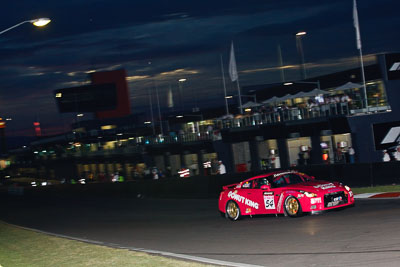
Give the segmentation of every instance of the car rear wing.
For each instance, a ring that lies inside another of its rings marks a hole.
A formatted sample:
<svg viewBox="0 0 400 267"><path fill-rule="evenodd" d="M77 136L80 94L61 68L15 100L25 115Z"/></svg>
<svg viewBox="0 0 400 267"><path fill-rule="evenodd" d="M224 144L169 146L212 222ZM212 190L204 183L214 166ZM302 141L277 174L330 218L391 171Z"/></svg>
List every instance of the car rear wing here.
<svg viewBox="0 0 400 267"><path fill-rule="evenodd" d="M235 184L226 185L222 187L224 189L222 190L232 189L236 187L239 183L235 183Z"/></svg>

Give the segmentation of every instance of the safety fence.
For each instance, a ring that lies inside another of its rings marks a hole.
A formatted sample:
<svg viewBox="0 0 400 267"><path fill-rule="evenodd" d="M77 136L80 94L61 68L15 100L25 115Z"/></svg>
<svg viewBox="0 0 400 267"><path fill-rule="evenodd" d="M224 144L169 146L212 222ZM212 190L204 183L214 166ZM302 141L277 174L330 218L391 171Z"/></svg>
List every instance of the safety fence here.
<svg viewBox="0 0 400 267"><path fill-rule="evenodd" d="M182 178L168 178L156 180L138 180L125 182L107 183L69 184L63 184L44 187L26 187L24 191L24 195L29 196L34 196L38 195L74 197L79 196L92 197L90 196L103 197L142 197L165 198L217 198L222 189L223 185L237 183L260 173L255 173L247 172L221 175L201 176ZM304 166L296 169L316 177L317 180L338 181L351 187L365 187L383 185L400 184L400 162L380 162L369 164L340 164L322 165Z"/></svg>

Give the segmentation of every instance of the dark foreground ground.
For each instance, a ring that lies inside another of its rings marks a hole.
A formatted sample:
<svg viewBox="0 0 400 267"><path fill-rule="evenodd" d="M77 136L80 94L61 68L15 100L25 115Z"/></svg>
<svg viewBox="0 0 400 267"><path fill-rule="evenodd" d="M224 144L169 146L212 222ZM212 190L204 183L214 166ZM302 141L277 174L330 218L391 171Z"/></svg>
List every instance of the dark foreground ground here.
<svg viewBox="0 0 400 267"><path fill-rule="evenodd" d="M357 200L355 207L323 214L298 218L267 216L248 218L235 222L228 221L220 216L217 210L217 199L186 199L95 198L42 198L38 197L30 198L1 196L0 219L10 223L59 234L85 239L99 241L122 246L169 252L238 263L268 266L398 266L400 259L400 199L373 199Z"/></svg>

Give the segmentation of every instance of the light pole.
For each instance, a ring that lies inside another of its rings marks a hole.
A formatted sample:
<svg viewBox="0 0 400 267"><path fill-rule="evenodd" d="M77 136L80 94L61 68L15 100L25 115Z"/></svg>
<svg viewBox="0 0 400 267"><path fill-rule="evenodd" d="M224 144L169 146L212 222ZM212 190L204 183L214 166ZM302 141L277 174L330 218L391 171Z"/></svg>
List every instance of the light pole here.
<svg viewBox="0 0 400 267"><path fill-rule="evenodd" d="M304 53L301 40L302 36L306 35L306 33L305 31L301 31L301 32L296 33L296 44L300 60L300 74L302 79L306 79L306 74L304 57Z"/></svg>
<svg viewBox="0 0 400 267"><path fill-rule="evenodd" d="M47 18L38 18L40 19L28 20L24 21L19 23L4 30L0 32L0 35L8 31L21 25L26 23L30 23L34 25L34 26L41 27L46 25L51 22L51 20Z"/></svg>
<svg viewBox="0 0 400 267"><path fill-rule="evenodd" d="M0 35L21 25L26 23L30 23L37 27L41 27L47 25L51 20L47 18L37 18L39 19L29 20L23 21L8 28L4 30L0 31ZM0 155L3 151L4 154L6 149L5 142L4 128L6 124L2 125L0 123L0 137L1 141L0 142L3 143L4 141L4 146L2 150L2 144L0 144ZM6 120L10 120L12 119L8 119Z"/></svg>

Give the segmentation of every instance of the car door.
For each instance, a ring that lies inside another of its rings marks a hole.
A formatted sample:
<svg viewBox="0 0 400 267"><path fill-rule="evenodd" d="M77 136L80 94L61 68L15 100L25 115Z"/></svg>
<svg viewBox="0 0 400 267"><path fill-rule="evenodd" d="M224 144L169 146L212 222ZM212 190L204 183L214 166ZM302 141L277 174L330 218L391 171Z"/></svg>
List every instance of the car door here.
<svg viewBox="0 0 400 267"><path fill-rule="evenodd" d="M255 194L254 198L260 203L259 212L261 214L276 214L277 200L276 192L281 190L278 189L272 188L266 176L261 178L255 179L253 183L254 193Z"/></svg>
<svg viewBox="0 0 400 267"><path fill-rule="evenodd" d="M288 185L289 181L287 178L286 174L280 174L282 175L278 175L275 177L271 178L271 190L274 194L275 208L275 212L273 213L283 213L283 203L285 199L285 189Z"/></svg>
<svg viewBox="0 0 400 267"><path fill-rule="evenodd" d="M253 180L246 181L242 186L242 190L244 198L243 202L245 209L245 214L263 214L265 213L265 209L263 209L263 201L261 189L259 188L257 179L253 179Z"/></svg>

